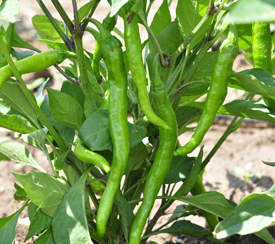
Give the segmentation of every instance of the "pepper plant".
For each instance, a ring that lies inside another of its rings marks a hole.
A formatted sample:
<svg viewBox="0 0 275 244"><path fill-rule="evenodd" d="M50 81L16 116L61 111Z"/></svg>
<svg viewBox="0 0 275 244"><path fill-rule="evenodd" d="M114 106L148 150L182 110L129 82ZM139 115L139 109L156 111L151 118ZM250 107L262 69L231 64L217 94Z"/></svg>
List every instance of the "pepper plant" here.
<svg viewBox="0 0 275 244"><path fill-rule="evenodd" d="M23 206L11 216L0 219L0 243L11 244L15 237L15 229L20 213L27 207L30 226L25 241L35 235L40 234L35 243L67 244L90 243L114 243L145 244L148 238L162 233L185 234L210 240L216 243L224 243L224 238L236 234L244 235L253 233L269 243L275 243L274 239L266 228L274 222L275 200L274 187L265 192L247 195L238 205L216 191L206 192L202 181L204 169L227 137L239 128L244 118L251 118L275 124L275 82L274 78L275 40L271 34L270 25L275 19L275 3L268 0L176 0L176 17L172 18L171 0L163 0L156 13L152 15L153 0L109 0L110 11L103 21L96 20L93 16L101 2L97 0L87 1L79 8L77 1L72 0L73 19L70 19L59 0L51 0L60 15L60 20L54 18L41 0L36 0L44 14L32 16L33 25L40 37L40 41L47 44L49 51L42 52L37 48L26 42L14 31L19 5L18 0L2 0L0 8L0 110L0 126L16 132L28 145L42 151L49 162L51 173L47 173L40 163L34 160L25 146L17 142L0 142L0 160L11 160L32 166L34 170L24 174L10 172L17 178L15 200L23 202ZM45 87L46 81L39 88L35 98L20 75L42 70L54 65L64 78L60 91ZM218 113L235 117L208 155L204 155L202 141ZM231 68L238 52L243 52L247 60L254 68L235 73ZM155 226L159 219L176 200L182 202L168 221L156 230ZM244 91L248 95L242 100L235 100L225 103L228 87ZM96 44L92 53L83 48L83 36L86 32L94 36ZM198 215L205 218L208 224L206 228L192 223L185 218L190 215ZM187 145L181 145L177 137L195 128L194 133ZM149 37L141 42L140 25L144 27ZM155 214L151 214L156 199L162 199ZM122 19L125 28L119 29L116 19ZM198 155L190 156L191 151L200 148ZM218 42L220 47L217 52L212 46ZM69 65L59 66L66 59ZM196 128L190 127L193 122L198 122ZM203 103L200 98L206 95L206 99ZM262 98L255 101L255 95ZM267 167L275 165L267 162Z"/></svg>

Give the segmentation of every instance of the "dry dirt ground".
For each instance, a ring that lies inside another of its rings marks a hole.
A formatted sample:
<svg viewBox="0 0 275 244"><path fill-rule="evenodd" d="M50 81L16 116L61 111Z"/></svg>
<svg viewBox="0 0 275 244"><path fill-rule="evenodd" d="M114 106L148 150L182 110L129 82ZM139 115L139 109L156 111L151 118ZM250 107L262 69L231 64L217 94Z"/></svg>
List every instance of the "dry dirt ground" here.
<svg viewBox="0 0 275 244"><path fill-rule="evenodd" d="M267 190L274 184L275 178L274 174L275 169L262 163L262 161L273 162L275 161L274 149L275 145L275 128L260 128L243 127L231 134L211 160L204 175L204 180L207 190L215 190L221 192L228 198L238 203L245 195L251 192L262 192ZM22 167L12 162L0 162L0 218L8 216L18 210L22 205L22 203L14 202L13 195L15 191L13 186L15 179L10 171L21 173L29 172L32 169L28 167ZM17 31L29 42L45 51L45 46L35 40L36 36L34 31L31 27L31 17L36 14L41 13L35 0L21 1L20 21L17 26ZM151 238L150 241L155 241L159 244L168 243L205 244L210 242L186 236L179 236L159 235ZM202 144L205 145L204 150L206 156L225 130L227 126L221 125L214 125L207 134ZM231 172L236 167L243 167L251 161L254 165L249 172L255 175L262 174L261 181L255 176L249 179L246 185L243 177ZM246 244L266 243L253 235L243 236L245 237L235 236L231 237L226 240L227 243ZM28 229L25 225L19 224L16 231L17 235L14 243L22 244ZM101 19L108 13L108 5L106 1L102 1L100 7L96 13L94 18ZM45 169L49 168L43 154L31 148L29 148L35 159L43 165ZM94 42L91 36L87 36L84 43L89 43L88 49L93 49ZM181 143L187 142L193 132L189 132L184 134L180 139ZM0 137L9 136L13 137L13 134L6 130L0 128ZM204 219L196 217L189 219L198 224L205 225ZM58 17L51 5L49 0L43 2L45 2L55 17ZM235 70L241 68L245 68L240 58L239 63L235 64ZM60 80L55 80L52 86L58 88L61 84ZM30 76L26 76L25 81L31 81L34 77ZM270 227L270 231L275 237L275 232L274 227ZM166 219L172 213L172 209L167 211ZM27 216L24 210L20 217L21 219ZM67 8L70 13L71 6L67 3ZM25 243L34 243L35 238ZM64 5L67 1L64 0L59 2ZM192 154L197 155L198 151L196 151ZM165 220L162 219L160 225Z"/></svg>

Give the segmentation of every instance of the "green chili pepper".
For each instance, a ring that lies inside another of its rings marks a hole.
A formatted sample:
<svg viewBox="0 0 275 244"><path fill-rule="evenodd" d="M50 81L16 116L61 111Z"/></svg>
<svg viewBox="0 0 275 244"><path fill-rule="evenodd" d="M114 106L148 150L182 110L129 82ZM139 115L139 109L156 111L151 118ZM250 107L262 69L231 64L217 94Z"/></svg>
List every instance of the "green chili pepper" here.
<svg viewBox="0 0 275 244"><path fill-rule="evenodd" d="M236 57L238 53L238 42L237 31L235 27L231 24L227 39L223 43L220 48L220 53L216 64L214 70L213 76L205 103L205 106L202 114L199 120L195 131L193 135L188 143L182 147L176 150L174 156L185 155L192 152L196 148L197 148L202 141L206 133L212 124L215 118L217 111L224 101L227 94L227 84L232 72L232 68L233 62Z"/></svg>
<svg viewBox="0 0 275 244"><path fill-rule="evenodd" d="M129 134L127 120L127 110L128 106L127 89L127 76L124 65L123 54L121 47L122 45L118 39L110 34L110 32L103 27L99 22L93 19L89 20L96 25L100 32L101 38L101 47L104 61L108 71L108 84L109 96L108 105L110 125L110 131L113 144L113 159L110 173L106 188L100 201L100 204L97 213L96 223L97 227L97 237L103 237L106 231L106 227L112 208L115 196L119 188L121 179L124 173L127 164L130 147L129 146Z"/></svg>
<svg viewBox="0 0 275 244"><path fill-rule="evenodd" d="M93 59L92 63L92 67L95 77L98 81L101 81L102 78L99 71L100 61L102 59L101 42L100 37L99 35L99 40L97 40L94 48ZM112 31L116 24L116 16L114 16L110 17L110 12L103 21L102 25L103 25L107 30Z"/></svg>
<svg viewBox="0 0 275 244"><path fill-rule="evenodd" d="M132 19L129 23L128 20L129 15L125 14L123 15L124 21L124 36L127 56L132 77L138 91L138 96L140 105L144 113L149 121L165 129L170 129L168 125L159 117L155 113L152 108L150 104L149 95L147 89L147 84L145 70L143 64L142 53L142 49L137 18L136 14L132 16L131 15Z"/></svg>
<svg viewBox="0 0 275 244"><path fill-rule="evenodd" d="M78 138L76 141L75 145L74 154L81 160L85 163L90 164L92 164L98 167L103 170L107 173L110 171L110 167L109 164L106 159L102 156L86 148L83 142Z"/></svg>
<svg viewBox="0 0 275 244"><path fill-rule="evenodd" d="M153 206L158 193L163 182L169 170L173 155L176 146L177 140L177 126L176 117L171 105L169 99L166 88L160 77L158 73L159 64L157 55L154 60L154 72L152 76L151 83L151 92L154 103L155 110L158 115L166 122L171 129L169 130L163 129L161 126L159 129L159 147L156 154L154 161L147 178L143 195L143 201L137 213L134 221L132 225L129 237L129 244L139 244L141 235L147 219L150 213Z"/></svg>
<svg viewBox="0 0 275 244"><path fill-rule="evenodd" d="M260 22L253 23L252 28L253 43L252 45L253 55L253 59L254 67L263 69L271 73L273 68L272 63L271 53L272 45L272 38L270 28L270 24L268 23L261 22ZM271 108L275 109L275 102L273 99L269 98L263 97L263 99L267 106Z"/></svg>
<svg viewBox="0 0 275 244"><path fill-rule="evenodd" d="M51 50L40 53L29 57L19 61L14 62L15 65L21 75L23 74L35 72L43 70L53 65L61 63L61 62L67 58L71 57L75 57L75 54L70 52L58 49L54 49L56 50ZM5 81L13 75L12 71L9 65L6 65L0 69L0 88L4 82Z"/></svg>

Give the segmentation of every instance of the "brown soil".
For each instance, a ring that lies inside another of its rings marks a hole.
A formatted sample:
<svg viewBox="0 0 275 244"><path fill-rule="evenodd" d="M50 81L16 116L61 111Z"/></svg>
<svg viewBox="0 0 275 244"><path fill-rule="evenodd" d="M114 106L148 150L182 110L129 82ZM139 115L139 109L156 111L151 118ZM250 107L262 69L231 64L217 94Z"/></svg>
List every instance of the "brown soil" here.
<svg viewBox="0 0 275 244"><path fill-rule="evenodd" d="M228 198L238 203L246 195L252 192L263 192L273 186L275 179L273 168L262 163L262 161L274 162L275 132L274 128L240 128L227 139L210 162L204 175L204 180L207 190L213 190L221 192ZM29 167L23 167L12 162L0 162L0 218L9 216L20 208L23 204L13 200L13 195L15 191L13 186L15 179L9 171L14 171L20 173L26 173L33 169ZM17 31L29 42L45 51L46 47L34 39L34 32L31 26L31 18L34 14L41 13L35 0L20 1L22 11L20 15L21 22L17 24ZM167 243L205 244L210 242L187 236L173 236L162 234L164 235L153 236L148 240L157 242L158 244ZM214 125L207 134L202 144L205 145L204 153L206 156L225 130L227 126ZM231 172L235 167L243 167L250 162L255 163L251 170L252 175L262 174L262 181L255 176L249 179L246 185L243 177L236 175ZM227 243L242 244L253 244L266 243L254 235L240 236L235 235L225 240ZM14 243L22 244L29 227L19 224L16 230L17 235ZM28 147L37 161L41 163L44 168L49 170L49 166L46 162L44 155L40 152ZM107 14L108 10L106 1L101 1L103 2L95 16L95 18L101 19ZM188 141L193 132L187 132L179 139L182 144ZM205 227L205 222L203 218L194 217L189 220ZM14 136L9 131L0 128L0 137L9 136ZM165 218L169 218L173 211L174 206L167 211L167 215L161 219L160 224L165 222ZM92 43L89 48L92 50L93 46L93 40L90 36L86 36L86 41ZM49 1L43 1L49 6L51 13L55 12ZM240 60L235 69L244 68L244 63L243 64ZM51 84L56 88L60 87L60 81L56 81ZM275 229L272 225L269 229L272 235L275 237ZM20 218L28 217L25 209L21 214ZM25 242L29 244L34 243L36 237ZM27 76L26 81L31 81L35 77ZM68 3L68 11L72 8ZM197 149L192 155L197 155ZM68 1L59 1L63 4Z"/></svg>

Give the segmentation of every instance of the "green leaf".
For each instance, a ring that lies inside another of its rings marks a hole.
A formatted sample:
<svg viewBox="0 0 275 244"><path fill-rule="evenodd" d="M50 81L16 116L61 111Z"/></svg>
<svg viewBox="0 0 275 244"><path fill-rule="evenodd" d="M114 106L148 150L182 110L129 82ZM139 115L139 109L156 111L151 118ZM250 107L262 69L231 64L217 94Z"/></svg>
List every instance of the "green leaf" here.
<svg viewBox="0 0 275 244"><path fill-rule="evenodd" d="M32 22L34 27L41 38L44 39L53 41L58 42L62 42L62 40L61 38L49 20L45 15L36 15L32 17ZM59 26L64 32L65 34L64 26L63 22L56 19L55 20Z"/></svg>
<svg viewBox="0 0 275 244"><path fill-rule="evenodd" d="M17 61L21 60L28 57L32 56L35 53L32 51L25 50L27 51L16 50L12 49L11 52L13 58Z"/></svg>
<svg viewBox="0 0 275 244"><path fill-rule="evenodd" d="M17 19L16 17L19 12L19 1L17 0L6 0L0 7L0 26L3 26L6 31L9 24L10 23L14 23L18 20Z"/></svg>
<svg viewBox="0 0 275 244"><path fill-rule="evenodd" d="M212 191L189 197L177 197L173 196L171 197L167 197L167 198L176 200L184 202L192 205L208 212L218 216L222 218L225 218L234 208L234 207L230 205L226 199L221 193L213 191Z"/></svg>
<svg viewBox="0 0 275 244"><path fill-rule="evenodd" d="M175 20L169 24L157 37L157 39L162 50L164 52L169 56L175 52L173 51L176 51L179 45L183 43L183 39L179 31L177 20ZM154 52L156 52L156 49L154 49Z"/></svg>
<svg viewBox="0 0 275 244"><path fill-rule="evenodd" d="M1 144L0 145L0 153L5 156L4 159L5 161L5 157L16 162L17 163L22 163L22 164L31 166L43 172L46 172L41 166L38 162L35 161L30 153L26 147L22 144L15 142L5 142ZM1 156L0 160L3 160Z"/></svg>
<svg viewBox="0 0 275 244"><path fill-rule="evenodd" d="M153 20L150 26L150 28L155 36L156 36L163 30L171 23L171 16L167 0L163 0L162 4L159 8L154 16ZM150 48L151 50L152 45L151 41L150 43L149 41Z"/></svg>
<svg viewBox="0 0 275 244"><path fill-rule="evenodd" d="M38 209L35 214L35 215L32 220L30 224L28 233L26 237L25 238L24 242L25 242L30 238L35 235L38 234L46 229L51 225L52 219L52 218L47 215L43 213Z"/></svg>
<svg viewBox="0 0 275 244"><path fill-rule="evenodd" d="M50 106L49 99L48 95L45 95L44 99L40 107L43 112L51 124L52 125L59 130L58 133L60 133L68 143L72 143L74 138L75 132L75 130L74 129L64 125L58 123L52 115L50 111Z"/></svg>
<svg viewBox="0 0 275 244"><path fill-rule="evenodd" d="M195 158L192 158L185 156L181 157L173 157L170 167L170 168L163 183L164 184L170 184L180 182L184 180L188 174L194 162Z"/></svg>
<svg viewBox="0 0 275 244"><path fill-rule="evenodd" d="M215 51L211 52L207 52L203 57L201 61L197 67L194 71L194 73L192 77L192 81L194 81L207 78L208 77L212 77L215 66L214 64L216 63L219 55L219 51ZM185 73L188 72L189 68L194 64L191 62L187 64L184 70L185 70ZM188 88L190 89L189 86ZM202 85L201 83L200 85Z"/></svg>
<svg viewBox="0 0 275 244"><path fill-rule="evenodd" d="M125 174L127 175L129 174L131 170L137 170L141 165L147 156L148 155L148 151L145 145L141 142L139 144L134 147L130 149L130 153L129 153L127 165L125 170Z"/></svg>
<svg viewBox="0 0 275 244"><path fill-rule="evenodd" d="M174 222L171 227L155 232L151 234L150 235L154 235L162 233L163 233L184 234L190 236L192 236L198 238L209 240L214 243L224 243L224 242L215 238L211 232L198 225L194 224L187 220L180 220L175 222ZM149 235L146 236L147 238Z"/></svg>
<svg viewBox="0 0 275 244"><path fill-rule="evenodd" d="M45 39L36 39L39 41L43 43L47 44L48 47L52 49L59 49L68 50L67 46L63 43L58 41L53 41Z"/></svg>
<svg viewBox="0 0 275 244"><path fill-rule="evenodd" d="M241 49L245 56L248 61L252 64L253 57L252 50L252 39L253 41L252 34L252 24L238 24L240 25L236 25L238 33L238 44L240 49Z"/></svg>
<svg viewBox="0 0 275 244"><path fill-rule="evenodd" d="M11 244L13 241L15 237L16 233L15 229L17 224L18 219L23 209L24 209L28 202L24 202L26 203L17 211L13 214L5 218L0 218L0 239L2 244Z"/></svg>
<svg viewBox="0 0 275 244"><path fill-rule="evenodd" d="M101 98L98 93L94 92L95 91L90 90L88 94L85 96L84 105L84 113L86 117L87 118L93 114L97 110L100 105L102 99Z"/></svg>
<svg viewBox="0 0 275 244"><path fill-rule="evenodd" d="M23 134L33 133L32 132L36 131L36 128L24 117L15 110L8 104L3 101L4 100L0 100L0 126Z"/></svg>
<svg viewBox="0 0 275 244"><path fill-rule="evenodd" d="M45 137L40 130L38 130L32 133L27 135L23 135L22 137L25 142L29 145L39 149L44 152L45 151L47 150L45 143ZM44 128L42 129L47 135L48 129Z"/></svg>
<svg viewBox="0 0 275 244"><path fill-rule="evenodd" d="M0 90L0 98L2 98L6 103L10 105L16 110L25 116L30 121L34 124L39 124L36 113L28 99L24 94L19 83L5 81ZM30 91L28 91L28 95L29 99L32 99L36 104L36 99Z"/></svg>
<svg viewBox="0 0 275 244"><path fill-rule="evenodd" d="M80 138L84 143L91 151L95 151L112 150L112 144L111 140L109 122L109 118L108 111L106 110L98 110L86 119L79 131L79 136Z"/></svg>
<svg viewBox="0 0 275 244"><path fill-rule="evenodd" d="M54 240L52 229L51 225L47 230L43 232L35 242L35 244L56 244L56 242Z"/></svg>
<svg viewBox="0 0 275 244"><path fill-rule="evenodd" d="M176 12L176 19L177 17L180 32L184 40L191 33L206 13L208 6L208 0L200 0L196 1L184 0L179 0L177 5ZM212 20L212 18L211 17L208 21L209 23L204 29L200 30L199 34L197 36L191 43L191 48L203 38L206 32L210 29Z"/></svg>
<svg viewBox="0 0 275 244"><path fill-rule="evenodd" d="M47 87L47 91L49 96L50 110L52 115L59 123L72 128L78 131L83 123L85 119L85 117L83 109L79 103L72 97L71 96L61 92L48 88Z"/></svg>
<svg viewBox="0 0 275 244"><path fill-rule="evenodd" d="M16 190L16 192L14 194L14 200L19 201L26 201L28 198L26 193L23 188L16 183L14 181L14 186Z"/></svg>
<svg viewBox="0 0 275 244"><path fill-rule="evenodd" d="M177 205L173 213L169 219L168 222L173 222L173 221L178 219L178 218L182 217L182 216L186 211L186 205Z"/></svg>
<svg viewBox="0 0 275 244"><path fill-rule="evenodd" d="M231 77L230 81L230 85L231 87L247 91L252 93L261 95L268 98L275 99L275 79L270 72L264 71L266 70L255 68L250 69L246 70L233 74Z"/></svg>
<svg viewBox="0 0 275 244"><path fill-rule="evenodd" d="M56 170L61 170L63 169L65 160L69 151L69 149L66 153L59 157L55 160L55 165L54 163Z"/></svg>
<svg viewBox="0 0 275 244"><path fill-rule="evenodd" d="M114 16L116 13L117 15L117 13L123 5L124 5L130 0L112 0L111 11L110 17Z"/></svg>
<svg viewBox="0 0 275 244"><path fill-rule="evenodd" d="M79 137L84 143L91 151L95 151L112 150L113 146L110 133L109 120L109 115L107 110L98 110L86 119L79 131ZM145 127L132 124L128 122L129 135L130 143L130 148L132 148L139 144L146 135L147 131Z"/></svg>
<svg viewBox="0 0 275 244"><path fill-rule="evenodd" d="M190 104L178 108L176 112L176 116L179 130L178 134L180 135L185 132L187 128L186 126L198 120L200 117L204 108L204 102L195 102L191 103L188 103Z"/></svg>
<svg viewBox="0 0 275 244"><path fill-rule="evenodd" d="M228 22L240 24L244 24L256 22L273 22L275 19L275 2L272 0L238 0L230 9L229 16L227 19Z"/></svg>
<svg viewBox="0 0 275 244"><path fill-rule="evenodd" d="M28 49L33 50L37 52L39 52L41 51L30 44L28 43L15 32L13 34L12 47L15 47Z"/></svg>
<svg viewBox="0 0 275 244"><path fill-rule="evenodd" d="M167 25L171 23L171 15L169 9L168 2L167 0L163 0L162 4L161 5L154 16L153 20L150 26L151 29L155 36L157 36L161 31L165 29Z"/></svg>
<svg viewBox="0 0 275 244"><path fill-rule="evenodd" d="M36 172L30 172L24 175L19 174L12 172L16 178L23 186L29 198L35 205L40 207L42 212L52 217L56 209L61 202L64 196L70 187L66 181L60 178L56 178L46 173Z"/></svg>
<svg viewBox="0 0 275 244"><path fill-rule="evenodd" d="M262 104L258 102L254 101L236 100L233 101L224 105L219 108L218 114L229 115L231 115L241 117L254 119L264 121L270 123L275 123L275 111L270 109Z"/></svg>
<svg viewBox="0 0 275 244"><path fill-rule="evenodd" d="M132 124L128 122L129 136L130 144L130 148L132 148L139 144L146 136L147 134L147 130L144 126L140 126L133 124Z"/></svg>
<svg viewBox="0 0 275 244"><path fill-rule="evenodd" d="M125 198L119 193L117 193L116 196L116 203L120 217L123 231L124 235L126 240L128 240L128 233L129 233L133 222L135 217L131 206Z"/></svg>
<svg viewBox="0 0 275 244"><path fill-rule="evenodd" d="M80 86L66 80L64 80L61 88L61 92L65 93L69 95L75 99L83 108L84 106L84 104L85 96Z"/></svg>
<svg viewBox="0 0 275 244"><path fill-rule="evenodd" d="M79 22L83 22L81 21L86 17L93 6L95 2L95 0L91 1L89 1L89 2L85 4L78 10Z"/></svg>
<svg viewBox="0 0 275 244"><path fill-rule="evenodd" d="M34 217L38 208L34 203L30 202L28 205L28 217L31 222Z"/></svg>
<svg viewBox="0 0 275 244"><path fill-rule="evenodd" d="M226 216L226 218L217 225L215 229L218 238L224 238L231 235L236 234L244 235L252 233L257 232L270 225L274 222L275 214L274 215L275 205L275 200L270 196L265 193L253 193L241 199L242 200L234 210Z"/></svg>
<svg viewBox="0 0 275 244"><path fill-rule="evenodd" d="M92 244L91 238L89 232L86 216L84 195L85 193L85 183L88 173L91 168L89 168L77 181L69 190L66 194L61 203L56 210L52 221L52 225L53 233L55 241L59 244L78 243Z"/></svg>
<svg viewBox="0 0 275 244"><path fill-rule="evenodd" d="M263 163L269 166L273 166L274 167L275 166L275 162L270 162L262 161Z"/></svg>

